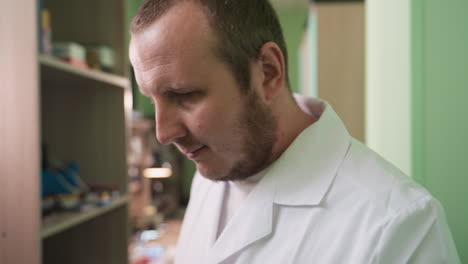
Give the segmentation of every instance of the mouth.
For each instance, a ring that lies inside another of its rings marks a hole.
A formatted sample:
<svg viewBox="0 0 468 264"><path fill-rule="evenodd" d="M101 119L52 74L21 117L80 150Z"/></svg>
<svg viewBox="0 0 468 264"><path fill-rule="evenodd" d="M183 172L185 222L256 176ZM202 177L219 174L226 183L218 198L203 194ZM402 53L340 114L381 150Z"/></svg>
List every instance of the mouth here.
<svg viewBox="0 0 468 264"><path fill-rule="evenodd" d="M188 151L184 153L186 157L190 159L194 159L196 158L200 155L203 150L207 148L205 145L203 145L199 147L190 151Z"/></svg>

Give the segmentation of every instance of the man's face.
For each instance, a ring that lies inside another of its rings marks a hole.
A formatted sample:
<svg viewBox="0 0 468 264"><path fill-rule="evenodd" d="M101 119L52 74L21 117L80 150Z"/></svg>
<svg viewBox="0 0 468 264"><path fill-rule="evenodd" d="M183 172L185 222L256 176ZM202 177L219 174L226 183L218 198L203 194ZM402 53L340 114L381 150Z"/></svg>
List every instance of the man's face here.
<svg viewBox="0 0 468 264"><path fill-rule="evenodd" d="M197 168L202 175L213 180L240 180L252 175L264 168L271 162L273 146L276 140L276 122L269 107L260 100L255 91L256 87L250 87L248 92L244 93L232 73L225 64L214 55L215 37L202 12L193 3L181 3L171 9L154 23L142 32L133 35L130 50L130 57L141 92L152 99L155 105L157 139L163 144L173 144L185 155L196 163Z"/></svg>

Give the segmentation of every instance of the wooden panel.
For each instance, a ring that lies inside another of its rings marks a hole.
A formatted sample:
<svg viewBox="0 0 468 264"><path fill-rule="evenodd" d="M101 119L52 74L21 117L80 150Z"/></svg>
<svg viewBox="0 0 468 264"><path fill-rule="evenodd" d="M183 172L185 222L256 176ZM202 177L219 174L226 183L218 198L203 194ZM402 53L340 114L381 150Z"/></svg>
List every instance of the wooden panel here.
<svg viewBox="0 0 468 264"><path fill-rule="evenodd" d="M36 0L17 0L15 1L2 1L1 7L0 26L1 37L0 46L0 173L0 263L37 264L40 260L39 217L39 195L38 191L39 177L38 110L38 82L36 56Z"/></svg>
<svg viewBox="0 0 468 264"><path fill-rule="evenodd" d="M365 63L364 52L365 41L364 34L365 30L364 19L364 7L363 3L317 3L318 22L318 96L323 99L331 103L337 113L343 120L351 135L361 141L364 141L365 135L364 119L365 115L364 108L365 102L364 61Z"/></svg>

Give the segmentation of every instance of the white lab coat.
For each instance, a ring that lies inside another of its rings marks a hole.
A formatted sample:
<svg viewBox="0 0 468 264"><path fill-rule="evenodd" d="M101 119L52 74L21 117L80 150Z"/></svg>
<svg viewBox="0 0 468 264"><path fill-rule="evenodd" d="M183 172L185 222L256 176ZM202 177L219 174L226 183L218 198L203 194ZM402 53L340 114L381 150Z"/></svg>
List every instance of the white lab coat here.
<svg viewBox="0 0 468 264"><path fill-rule="evenodd" d="M294 264L311 263L328 264L343 263L360 264L369 263L382 264L419 263L423 264L438 263L460 263L441 205L424 189L415 183L393 166L362 144L350 137L342 122L330 106L318 100L296 97L299 104L306 113L320 116L320 120L304 130L276 162L268 167L264 177L251 192L217 238L217 232L224 192L226 183L210 181L197 174L194 179L190 200L179 239L175 260L176 264L210 264L221 263L252 264Z"/></svg>

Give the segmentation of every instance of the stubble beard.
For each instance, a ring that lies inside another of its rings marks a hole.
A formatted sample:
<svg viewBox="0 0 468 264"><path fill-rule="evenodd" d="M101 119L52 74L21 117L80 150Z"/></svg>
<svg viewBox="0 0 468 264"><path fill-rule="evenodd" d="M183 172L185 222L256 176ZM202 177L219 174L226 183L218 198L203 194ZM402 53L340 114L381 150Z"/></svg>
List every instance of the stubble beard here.
<svg viewBox="0 0 468 264"><path fill-rule="evenodd" d="M260 99L253 89L248 89L250 90L245 96L244 102L239 118L238 125L241 132L239 136L242 140L242 146L243 158L235 162L233 166L223 175L218 175L217 181L239 181L244 180L256 174L273 162L274 153L273 152L274 146L277 140L277 122L270 108L262 103Z"/></svg>

